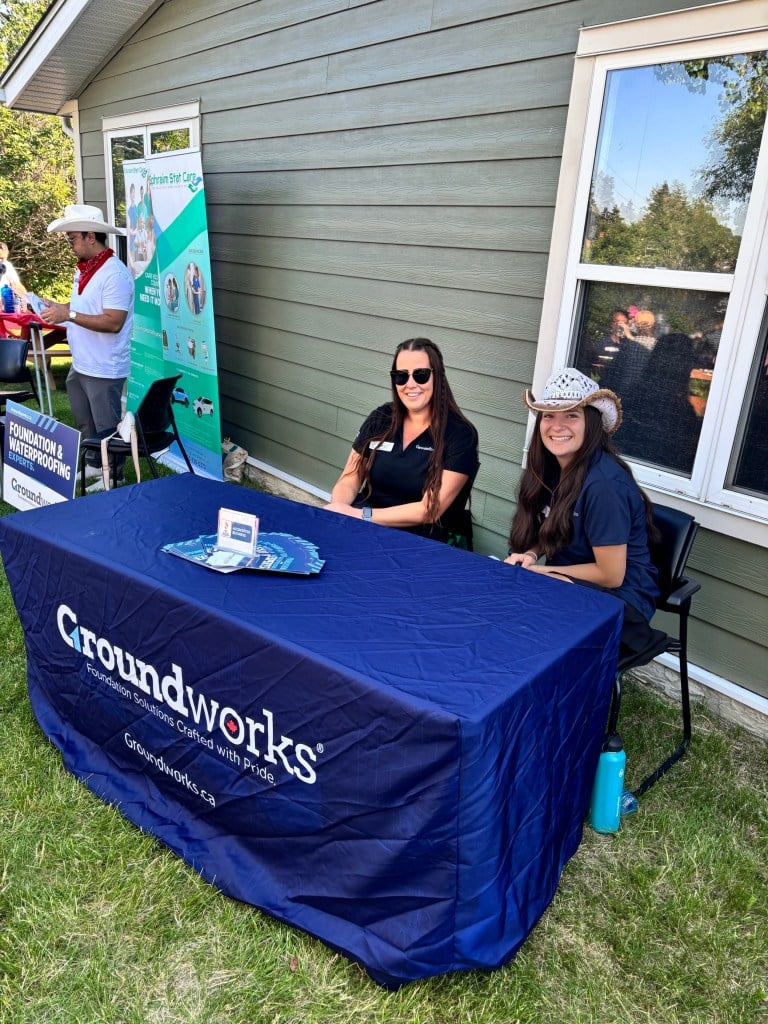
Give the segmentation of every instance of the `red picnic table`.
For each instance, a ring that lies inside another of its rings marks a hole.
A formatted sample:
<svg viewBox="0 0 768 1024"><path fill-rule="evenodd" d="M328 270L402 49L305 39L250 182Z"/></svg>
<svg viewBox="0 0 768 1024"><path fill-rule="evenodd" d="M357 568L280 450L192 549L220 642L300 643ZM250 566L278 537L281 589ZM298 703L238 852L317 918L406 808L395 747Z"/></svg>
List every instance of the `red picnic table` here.
<svg viewBox="0 0 768 1024"><path fill-rule="evenodd" d="M14 337L30 340L31 344L36 382L42 411L53 417L51 389L56 387L48 372L45 359L46 350L58 344L67 343L66 327L59 325L49 325L36 314L27 312L17 313L0 312L0 329L3 337ZM45 394L45 408L42 402Z"/></svg>

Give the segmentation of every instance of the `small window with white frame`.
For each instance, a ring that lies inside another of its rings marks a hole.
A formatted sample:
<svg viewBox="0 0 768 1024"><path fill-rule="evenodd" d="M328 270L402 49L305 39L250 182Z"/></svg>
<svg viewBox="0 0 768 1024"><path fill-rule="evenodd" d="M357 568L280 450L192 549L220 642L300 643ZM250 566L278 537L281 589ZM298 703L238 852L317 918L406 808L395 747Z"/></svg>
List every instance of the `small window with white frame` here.
<svg viewBox="0 0 768 1024"><path fill-rule="evenodd" d="M766 296L768 256L768 145L765 141L768 104L768 30L752 3L734 2L582 30L576 60L534 383L539 390L550 371L573 364L622 397L625 421L613 440L651 496L673 496L696 507L697 518L714 529L733 530L733 515L741 516L743 537L768 546L768 365Z"/></svg>
<svg viewBox="0 0 768 1024"><path fill-rule="evenodd" d="M189 103L170 107L104 118L102 124L106 170L108 209L114 223L121 227L126 227L126 203L123 164L128 161L139 159L157 153L198 148L200 137L200 106L198 100ZM125 247L125 238L119 237L117 245ZM121 258L126 259L126 252L119 252Z"/></svg>

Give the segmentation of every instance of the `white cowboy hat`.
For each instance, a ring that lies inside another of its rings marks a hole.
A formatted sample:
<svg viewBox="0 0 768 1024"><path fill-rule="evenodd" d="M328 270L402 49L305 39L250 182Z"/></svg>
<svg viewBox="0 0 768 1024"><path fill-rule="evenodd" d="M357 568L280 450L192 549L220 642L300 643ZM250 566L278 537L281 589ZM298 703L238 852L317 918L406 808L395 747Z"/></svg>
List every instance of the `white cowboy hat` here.
<svg viewBox="0 0 768 1024"><path fill-rule="evenodd" d="M601 414L603 427L609 435L615 433L622 421L621 401L615 393L608 389L601 389L595 381L578 370L570 367L559 371L548 379L541 400L535 400L529 391L525 390L524 399L529 409L539 412L552 411L567 411L593 404Z"/></svg>
<svg viewBox="0 0 768 1024"><path fill-rule="evenodd" d="M92 231L96 233L127 235L126 229L117 226L106 222L101 209L95 205L66 205L64 216L55 220L48 225L47 232L52 233L60 233L72 231Z"/></svg>

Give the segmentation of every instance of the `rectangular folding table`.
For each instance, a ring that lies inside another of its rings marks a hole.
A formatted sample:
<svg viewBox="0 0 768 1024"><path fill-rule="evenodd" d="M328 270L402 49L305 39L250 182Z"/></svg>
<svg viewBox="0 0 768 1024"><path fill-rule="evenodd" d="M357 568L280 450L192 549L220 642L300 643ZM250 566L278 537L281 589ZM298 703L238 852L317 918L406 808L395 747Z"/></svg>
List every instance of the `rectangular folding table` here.
<svg viewBox="0 0 768 1024"><path fill-rule="evenodd" d="M66 766L131 821L160 839L222 890L316 936L363 965L378 982L390 986L448 971L501 965L514 955L554 896L563 867L579 844L607 716L623 610L611 597L414 536L222 483L187 475L140 484L0 519L0 549L25 634L30 698L43 731L60 748ZM160 551L164 544L214 532L219 506L258 513L262 530L300 536L315 543L326 565L318 575L304 577L248 572L220 574Z"/></svg>

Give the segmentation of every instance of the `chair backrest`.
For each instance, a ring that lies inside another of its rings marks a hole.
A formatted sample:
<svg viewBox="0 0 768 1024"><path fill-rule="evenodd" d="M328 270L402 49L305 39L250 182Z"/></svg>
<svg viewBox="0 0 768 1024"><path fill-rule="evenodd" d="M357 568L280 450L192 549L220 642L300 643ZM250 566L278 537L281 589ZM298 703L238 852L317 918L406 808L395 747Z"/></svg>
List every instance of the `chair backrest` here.
<svg viewBox="0 0 768 1024"><path fill-rule="evenodd" d="M653 504L653 521L659 533L659 539L650 545L651 557L659 572L660 599L665 600L678 581L682 578L693 543L699 527L698 522L689 514L667 506Z"/></svg>
<svg viewBox="0 0 768 1024"><path fill-rule="evenodd" d="M148 442L153 435L160 435L173 428L174 420L171 399L172 393L182 373L171 377L155 380L145 394L136 412L136 417Z"/></svg>
<svg viewBox="0 0 768 1024"><path fill-rule="evenodd" d="M15 383L30 382L31 374L27 366L27 360L30 344L28 340L13 338L0 338L0 382Z"/></svg>

